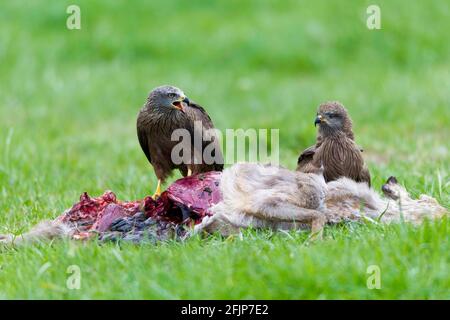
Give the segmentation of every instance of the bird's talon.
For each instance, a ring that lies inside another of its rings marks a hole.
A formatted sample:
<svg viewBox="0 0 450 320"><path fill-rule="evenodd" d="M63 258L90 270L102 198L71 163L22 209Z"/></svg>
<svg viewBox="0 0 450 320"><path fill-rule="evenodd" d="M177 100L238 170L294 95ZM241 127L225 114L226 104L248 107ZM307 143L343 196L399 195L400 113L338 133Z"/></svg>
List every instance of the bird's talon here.
<svg viewBox="0 0 450 320"><path fill-rule="evenodd" d="M155 201L156 200L160 197L161 193L161 180L158 179L158 182L156 190L152 197Z"/></svg>

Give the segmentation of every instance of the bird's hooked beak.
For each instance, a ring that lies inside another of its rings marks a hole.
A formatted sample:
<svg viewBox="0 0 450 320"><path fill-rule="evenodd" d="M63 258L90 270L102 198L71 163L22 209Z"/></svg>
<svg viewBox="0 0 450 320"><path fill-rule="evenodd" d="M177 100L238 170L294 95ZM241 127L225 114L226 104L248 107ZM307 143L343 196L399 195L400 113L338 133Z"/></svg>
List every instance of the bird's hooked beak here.
<svg viewBox="0 0 450 320"><path fill-rule="evenodd" d="M190 102L188 98L183 96L177 100L173 102L172 103L173 107L177 109L184 113L185 112L183 103L189 106Z"/></svg>
<svg viewBox="0 0 450 320"><path fill-rule="evenodd" d="M323 116L322 115L318 115L316 118L314 124L316 128L317 124L319 124L324 121L323 118Z"/></svg>

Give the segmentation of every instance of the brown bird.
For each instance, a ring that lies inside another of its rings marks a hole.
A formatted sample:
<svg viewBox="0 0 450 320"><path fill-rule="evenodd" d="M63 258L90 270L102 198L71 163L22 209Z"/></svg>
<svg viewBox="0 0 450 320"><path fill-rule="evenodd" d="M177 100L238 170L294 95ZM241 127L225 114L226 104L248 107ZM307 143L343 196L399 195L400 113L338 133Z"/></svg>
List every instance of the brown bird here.
<svg viewBox="0 0 450 320"><path fill-rule="evenodd" d="M161 185L174 169L179 169L183 176L210 171L221 171L223 167L223 158L218 139L212 121L205 110L199 105L189 100L179 88L167 85L158 87L151 91L144 106L139 112L137 120L137 133L140 144L149 162L153 165L159 183L154 196L159 196L161 192ZM176 129L183 129L179 135L172 136ZM183 132L189 134L187 138L183 140ZM207 151L210 157L203 157Z"/></svg>
<svg viewBox="0 0 450 320"><path fill-rule="evenodd" d="M362 149L355 144L352 128L352 122L345 107L338 102L327 102L319 106L315 122L315 126L319 124L318 136L315 145L304 150L298 158L297 171L306 172L316 172L322 165L324 170L324 177L327 182L343 177L347 177L359 182L366 182L370 187L370 174L366 166L361 153Z"/></svg>

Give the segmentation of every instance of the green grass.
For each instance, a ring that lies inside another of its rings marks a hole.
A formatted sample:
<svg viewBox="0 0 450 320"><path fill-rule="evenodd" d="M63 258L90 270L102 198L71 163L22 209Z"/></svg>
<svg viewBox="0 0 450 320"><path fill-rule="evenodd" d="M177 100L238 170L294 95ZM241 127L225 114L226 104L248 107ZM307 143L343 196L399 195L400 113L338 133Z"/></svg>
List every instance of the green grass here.
<svg viewBox="0 0 450 320"><path fill-rule="evenodd" d="M12 251L4 253L0 259L0 264L4 265L1 276L2 280L1 298L32 298L41 297L58 299L77 298L111 298L194 299L215 298L219 299L236 298L294 299L399 298L450 298L448 270L448 237L450 221L446 219L439 222L427 224L417 229L409 226L373 227L350 225L327 230L325 241L319 244L308 243L306 233L293 233L245 232L242 238L237 237L224 240L216 236L203 240L196 238L184 243L169 243L156 246L111 245L101 246L94 244L67 243L24 248L17 252ZM65 270L71 265L80 266L81 274L81 290L67 290L66 283L68 275ZM380 266L381 289L368 290L366 282L369 275L366 269L372 265Z"/></svg>
<svg viewBox="0 0 450 320"><path fill-rule="evenodd" d="M149 91L157 85L168 83L179 86L193 99L206 107L218 128L280 128L280 163L294 169L299 151L313 143L315 134L313 123L317 104L327 100L339 100L347 106L354 120L357 143L363 145L376 190L388 176L395 175L415 195L425 193L436 197L444 206L449 207L450 67L450 6L447 1L377 1L382 11L382 31L368 31L365 22L365 9L372 1L280 1L133 1L75 1L81 6L82 30L66 30L66 7L74 1L31 1L25 5L18 1L8 0L0 3L0 232L19 232L45 218L55 217L72 204L83 190L96 195L110 188L122 199L141 198L153 191L156 180L138 144L135 131L135 118ZM57 243L0 252L0 298L405 298L450 298L450 264L449 221L444 219L418 227L400 225L384 227L351 224L339 227L328 227L323 241L309 244L306 233L274 233L249 231L239 238L225 240L217 237L151 246L123 246L71 243ZM382 290L368 290L366 269L370 264L381 267ZM81 290L68 290L66 268L74 264L81 267L82 285Z"/></svg>

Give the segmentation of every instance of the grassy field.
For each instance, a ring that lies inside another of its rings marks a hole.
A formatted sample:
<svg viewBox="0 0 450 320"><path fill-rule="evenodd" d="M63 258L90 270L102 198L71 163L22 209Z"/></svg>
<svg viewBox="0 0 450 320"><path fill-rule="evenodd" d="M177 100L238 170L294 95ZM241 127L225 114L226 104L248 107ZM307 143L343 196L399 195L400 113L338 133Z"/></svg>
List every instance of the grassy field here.
<svg viewBox="0 0 450 320"><path fill-rule="evenodd" d="M415 195L425 193L434 196L446 207L450 208L449 153L450 121L450 4L446 1L376 1L381 7L383 29L370 31L366 26L366 7L374 1L245 1L87 1L29 1L26 5L14 0L7 0L0 3L0 233L10 232L19 233L42 219L55 217L77 200L80 193L86 191L94 195L111 188L121 199L138 199L152 192L156 182L153 172L139 146L135 130L135 116L153 87L167 83L179 86L193 99L206 107L218 128L280 128L280 163L294 169L299 151L313 143L315 135L313 123L317 104L328 100L339 100L345 104L353 117L357 143L365 148L364 155L372 174L374 188L378 189L388 176L395 175ZM84 298L284 298L289 299L366 298L450 298L450 219L445 219L416 227L407 225L377 226L351 224L326 228L324 241L309 244L306 233L245 232L242 237L195 239L182 243L166 243L158 246L104 245L66 242L0 251L0 298ZM82 30L67 30L66 25L66 7L74 2L81 7ZM81 290L69 290L66 286L69 265L78 265L82 273ZM381 290L369 290L366 284L370 264L381 268Z"/></svg>

